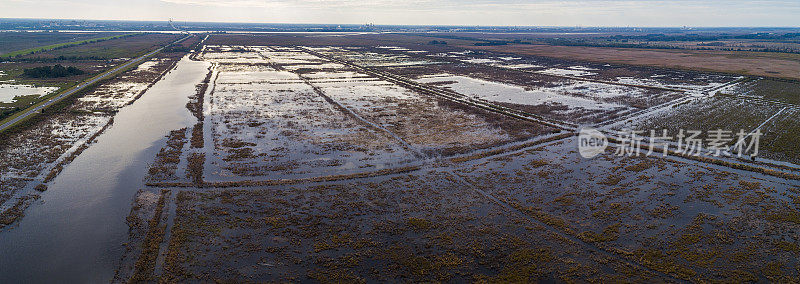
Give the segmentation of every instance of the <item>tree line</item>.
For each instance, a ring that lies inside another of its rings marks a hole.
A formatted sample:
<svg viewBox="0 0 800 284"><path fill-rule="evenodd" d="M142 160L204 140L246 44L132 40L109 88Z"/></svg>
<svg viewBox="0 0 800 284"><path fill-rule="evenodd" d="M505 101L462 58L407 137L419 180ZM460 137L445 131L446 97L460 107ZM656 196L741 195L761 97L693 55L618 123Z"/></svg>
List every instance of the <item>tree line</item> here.
<svg viewBox="0 0 800 284"><path fill-rule="evenodd" d="M53 66L46 66L30 68L23 71L23 74L28 77L35 78L55 78L72 76L85 74L85 71L79 69L73 66L67 67L58 64Z"/></svg>

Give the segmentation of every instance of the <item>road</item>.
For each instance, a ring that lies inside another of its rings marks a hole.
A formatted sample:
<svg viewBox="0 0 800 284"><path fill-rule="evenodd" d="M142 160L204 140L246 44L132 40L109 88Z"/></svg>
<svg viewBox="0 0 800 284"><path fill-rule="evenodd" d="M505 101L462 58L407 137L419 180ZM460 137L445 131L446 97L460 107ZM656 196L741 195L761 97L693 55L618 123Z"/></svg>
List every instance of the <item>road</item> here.
<svg viewBox="0 0 800 284"><path fill-rule="evenodd" d="M4 131L8 128L20 121L24 120L59 101L62 99L74 94L99 81L114 76L115 73L132 65L137 64L146 59L154 54L159 52L166 47L161 47L161 48L131 60L106 72L101 75L84 82L55 97L51 98L44 103L26 111L21 115L1 125L0 126L0 132ZM186 39L191 36L187 36L172 43L176 43Z"/></svg>

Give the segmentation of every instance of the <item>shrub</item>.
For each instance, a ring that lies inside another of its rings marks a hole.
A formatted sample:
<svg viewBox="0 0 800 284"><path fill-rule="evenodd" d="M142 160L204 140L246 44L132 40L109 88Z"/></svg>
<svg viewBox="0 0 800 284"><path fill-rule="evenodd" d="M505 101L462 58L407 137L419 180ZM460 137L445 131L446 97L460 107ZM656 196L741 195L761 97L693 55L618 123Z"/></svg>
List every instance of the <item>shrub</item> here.
<svg viewBox="0 0 800 284"><path fill-rule="evenodd" d="M25 76L33 78L53 78L66 77L76 75L82 75L86 72L75 67L65 67L59 64L58 64L54 66L45 66L26 69L23 72Z"/></svg>

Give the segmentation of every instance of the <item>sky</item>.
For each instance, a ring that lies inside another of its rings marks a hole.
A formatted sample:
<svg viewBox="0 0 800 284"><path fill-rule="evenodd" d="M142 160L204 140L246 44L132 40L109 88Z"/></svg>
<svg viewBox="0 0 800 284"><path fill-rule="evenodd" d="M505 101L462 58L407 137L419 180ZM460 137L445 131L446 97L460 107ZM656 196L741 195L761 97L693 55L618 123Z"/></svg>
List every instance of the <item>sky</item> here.
<svg viewBox="0 0 800 284"><path fill-rule="evenodd" d="M508 26L613 26L670 27L687 26L696 27L751 26L764 27L800 27L800 0L742 1L738 0L720 1L675 0L671 1L651 0L632 1L628 0L530 1L512 0L446 0L442 1L422 0L176 0L74 0L0 0L0 18L44 18L110 20L153 20L162 21L172 18L178 21L273 23L346 24L373 23L379 25L411 24L418 25L485 25Z"/></svg>

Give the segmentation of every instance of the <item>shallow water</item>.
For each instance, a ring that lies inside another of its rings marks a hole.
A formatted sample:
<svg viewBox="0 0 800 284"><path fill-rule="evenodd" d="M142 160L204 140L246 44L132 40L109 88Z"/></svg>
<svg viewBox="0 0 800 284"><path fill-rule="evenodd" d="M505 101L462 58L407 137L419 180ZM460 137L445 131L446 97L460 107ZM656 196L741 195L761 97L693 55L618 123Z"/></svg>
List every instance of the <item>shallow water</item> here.
<svg viewBox="0 0 800 284"><path fill-rule="evenodd" d="M185 58L176 67L132 105L123 109L116 115L114 125L99 137L98 141L71 163L50 185L39 201L35 203L25 212L26 216L17 224L0 232L0 283L39 282L109 282L113 277L128 237L128 227L124 220L129 213L134 194L143 186L143 179L148 164L159 150L169 131L193 125L194 119L185 107L188 97L195 93L195 85L201 82L207 71L208 63L191 61Z"/></svg>
<svg viewBox="0 0 800 284"><path fill-rule="evenodd" d="M15 97L20 96L28 96L32 95L43 96L58 89L57 87L36 87L27 85L0 84L0 103L9 103L13 102Z"/></svg>
<svg viewBox="0 0 800 284"><path fill-rule="evenodd" d="M497 82L493 82L469 77L453 75L436 75L422 78L415 80L420 83L437 83L442 84L456 92L472 97L476 97L495 102L520 104L529 105L538 105L555 103L570 106L570 108L580 108L592 110L610 110L625 107L619 104L602 102L582 97L578 97L562 94L556 91L566 89L564 88L543 88L531 90L527 90L522 87ZM612 93L606 96L613 96Z"/></svg>

